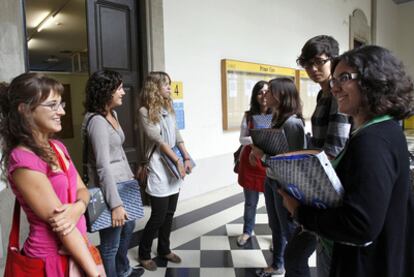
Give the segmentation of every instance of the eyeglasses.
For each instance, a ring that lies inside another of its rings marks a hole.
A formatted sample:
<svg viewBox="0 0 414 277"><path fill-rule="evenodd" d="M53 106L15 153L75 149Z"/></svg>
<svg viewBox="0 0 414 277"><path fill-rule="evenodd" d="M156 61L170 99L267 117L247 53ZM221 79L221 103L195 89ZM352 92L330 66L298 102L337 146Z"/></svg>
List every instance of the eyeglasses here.
<svg viewBox="0 0 414 277"><path fill-rule="evenodd" d="M345 72L341 74L336 78L332 77L332 79L330 79L329 84L332 89L334 85L341 86L342 86L347 82L351 80L354 80L359 78L359 74L357 73L353 73Z"/></svg>
<svg viewBox="0 0 414 277"><path fill-rule="evenodd" d="M329 59L313 59L302 63L303 68L307 69L311 68L315 66L319 68L326 64L327 62L331 60L331 59L327 58Z"/></svg>
<svg viewBox="0 0 414 277"><path fill-rule="evenodd" d="M65 108L66 104L65 102L55 103L56 102L53 102L49 103L43 103L38 105L50 108L53 111L58 111L60 107L63 109Z"/></svg>

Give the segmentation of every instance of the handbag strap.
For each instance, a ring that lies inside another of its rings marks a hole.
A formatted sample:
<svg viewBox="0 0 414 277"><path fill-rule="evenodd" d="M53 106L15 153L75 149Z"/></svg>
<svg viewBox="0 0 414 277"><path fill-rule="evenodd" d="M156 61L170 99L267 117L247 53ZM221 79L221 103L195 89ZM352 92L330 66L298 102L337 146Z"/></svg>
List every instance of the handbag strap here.
<svg viewBox="0 0 414 277"><path fill-rule="evenodd" d="M56 156L58 160L58 162L62 170L65 174L67 178L68 182L68 192L67 190L68 197L68 201L69 203L73 203L71 193L71 189L70 191L71 185L70 178L68 172L68 168L62 156L58 150L57 149L55 145L52 141L49 141L49 143Z"/></svg>
<svg viewBox="0 0 414 277"><path fill-rule="evenodd" d="M15 199L15 202L13 216L13 220L11 230L9 236L9 248L11 247L15 247L16 249L20 249L19 244L20 224L20 205L17 199Z"/></svg>
<svg viewBox="0 0 414 277"><path fill-rule="evenodd" d="M88 162L87 162L89 142L88 136L87 129L92 118L99 114L92 114L88 119L85 125L83 136L83 150L82 169L82 179L85 184L88 184L89 180L88 171L88 165L87 167Z"/></svg>

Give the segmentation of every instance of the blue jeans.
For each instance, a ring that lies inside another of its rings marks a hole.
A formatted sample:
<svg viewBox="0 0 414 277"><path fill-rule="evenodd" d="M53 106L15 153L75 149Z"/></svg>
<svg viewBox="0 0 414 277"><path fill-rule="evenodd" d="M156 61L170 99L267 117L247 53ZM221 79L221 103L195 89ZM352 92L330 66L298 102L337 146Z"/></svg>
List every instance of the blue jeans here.
<svg viewBox="0 0 414 277"><path fill-rule="evenodd" d="M244 208L244 220L243 233L247 234L251 236L253 229L255 225L256 213L259 196L259 192L251 190L244 188L245 203Z"/></svg>
<svg viewBox="0 0 414 277"><path fill-rule="evenodd" d="M108 277L126 277L131 273L132 269L130 266L129 261L127 255L129 244L135 225L135 221L130 221L125 223L125 225L121 227L112 227L104 229L99 231L100 239L100 244L99 248L101 256L106 273Z"/></svg>
<svg viewBox="0 0 414 277"><path fill-rule="evenodd" d="M266 177L265 182L265 187L264 192L265 200L269 223L272 232L273 254L273 262L271 266L276 269L284 267L284 252L287 242L290 238L294 231L296 226L291 219L286 209L283 205L283 201L282 197L278 194L277 190L279 186L277 181Z"/></svg>

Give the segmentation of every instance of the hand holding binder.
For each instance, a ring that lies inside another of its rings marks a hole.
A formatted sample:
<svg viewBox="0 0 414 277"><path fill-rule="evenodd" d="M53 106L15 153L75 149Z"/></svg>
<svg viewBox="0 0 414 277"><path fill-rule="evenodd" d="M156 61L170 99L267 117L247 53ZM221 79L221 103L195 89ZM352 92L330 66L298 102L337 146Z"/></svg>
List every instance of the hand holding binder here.
<svg viewBox="0 0 414 277"><path fill-rule="evenodd" d="M302 204L309 205L319 208L335 207L340 205L342 201L342 196L344 192L342 185L325 152L317 150L304 150L300 151L290 152L271 157L265 162L269 165L272 175L281 181L283 189Z"/></svg>
<svg viewBox="0 0 414 277"><path fill-rule="evenodd" d="M178 179L181 179L181 176L180 171L176 163L176 161L171 160L171 158L167 155L161 152L161 160L164 164L169 172L175 177ZM184 164L184 160L183 155L180 150L177 146L172 147L172 151L176 154L180 161L179 162ZM192 158L190 156L190 162L192 166L193 169L196 165ZM189 171L185 173L189 174Z"/></svg>
<svg viewBox="0 0 414 277"><path fill-rule="evenodd" d="M251 129L250 132L253 142L253 144L262 150L267 154L272 155L276 155L282 153L288 152L288 146L287 139L283 130L281 129L266 128L264 129Z"/></svg>

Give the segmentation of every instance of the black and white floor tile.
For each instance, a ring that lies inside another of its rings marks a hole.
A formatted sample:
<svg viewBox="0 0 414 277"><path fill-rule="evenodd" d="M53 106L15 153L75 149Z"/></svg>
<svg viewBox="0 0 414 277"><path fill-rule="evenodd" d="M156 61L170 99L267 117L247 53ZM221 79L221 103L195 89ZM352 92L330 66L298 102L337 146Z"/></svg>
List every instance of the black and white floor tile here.
<svg viewBox="0 0 414 277"><path fill-rule="evenodd" d="M259 268L266 267L272 260L269 248L271 241L271 233L267 223L267 216L263 196L260 197L257 214L256 224L252 238L243 248L238 247L236 242L237 236L242 233L243 223L242 219L244 198L240 188L228 188L221 192L216 192L206 196L202 196L203 199L194 199L180 202L173 225L173 231L171 235L171 249L183 259L180 264L171 263L156 257L156 239L153 244L153 256L158 266L157 272L146 271L144 275L158 277L164 276L173 277L222 277L245 277L256 276L255 271ZM137 230L134 234L133 242L128 254L132 265L137 265L137 246L141 231ZM313 275L315 271L315 258L313 254L309 262ZM209 201L205 198L211 197ZM200 202L203 206L198 205Z"/></svg>

